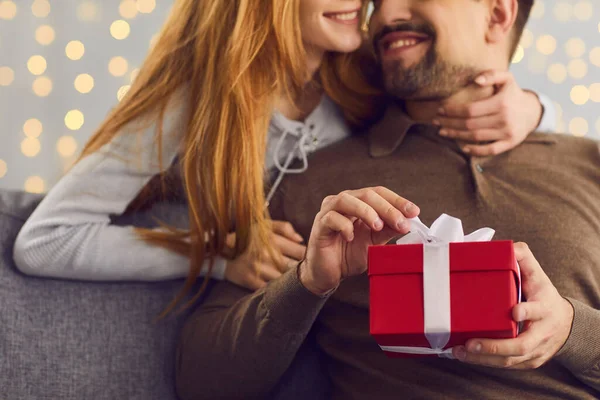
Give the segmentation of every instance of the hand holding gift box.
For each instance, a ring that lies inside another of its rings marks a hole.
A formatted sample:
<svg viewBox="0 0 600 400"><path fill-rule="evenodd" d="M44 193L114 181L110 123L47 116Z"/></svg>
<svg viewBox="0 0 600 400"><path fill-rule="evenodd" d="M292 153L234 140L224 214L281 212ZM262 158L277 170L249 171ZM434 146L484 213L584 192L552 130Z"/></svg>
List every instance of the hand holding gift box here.
<svg viewBox="0 0 600 400"><path fill-rule="evenodd" d="M495 232L487 227L464 237L461 221L443 214L429 229L417 219L411 220L411 232L393 246L374 246L369 248L370 314L371 333L383 350L391 357L405 357L409 355L438 355L444 357L452 357L452 346L463 345L470 338L515 338L518 333L517 323L512 319L512 309L520 300L520 276L511 241L490 241Z"/></svg>

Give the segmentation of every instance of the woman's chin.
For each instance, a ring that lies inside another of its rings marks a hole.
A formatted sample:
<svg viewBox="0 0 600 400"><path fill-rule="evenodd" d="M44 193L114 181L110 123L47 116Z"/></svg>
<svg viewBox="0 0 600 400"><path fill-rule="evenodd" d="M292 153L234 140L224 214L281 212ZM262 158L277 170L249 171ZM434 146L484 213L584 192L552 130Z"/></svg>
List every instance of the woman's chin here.
<svg viewBox="0 0 600 400"><path fill-rule="evenodd" d="M332 40L332 46L327 50L331 52L342 53L351 53L359 49L362 43L362 40L359 34L357 34L357 38L346 38L338 40Z"/></svg>

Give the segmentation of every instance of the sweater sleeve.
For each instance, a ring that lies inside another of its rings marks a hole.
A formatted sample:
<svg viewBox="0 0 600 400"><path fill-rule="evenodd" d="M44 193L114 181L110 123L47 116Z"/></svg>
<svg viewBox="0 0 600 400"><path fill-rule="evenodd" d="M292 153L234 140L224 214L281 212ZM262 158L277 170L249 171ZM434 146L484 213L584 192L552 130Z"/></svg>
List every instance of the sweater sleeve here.
<svg viewBox="0 0 600 400"><path fill-rule="evenodd" d="M158 281L185 277L189 270L189 258L163 248L151 245L140 239L131 226L116 226L111 224L111 216L121 215L150 179L171 166L179 150L185 122L184 113L178 107L176 112L168 112L164 120L161 159L159 163L155 136L156 126L142 127L129 126L114 139L98 151L82 159L66 174L48 194L26 222L17 238L14 249L14 257L17 267L23 272L30 275L68 279L104 281ZM213 271L216 278L223 279L226 260L216 259ZM207 273L206 264L201 273Z"/></svg>
<svg viewBox="0 0 600 400"><path fill-rule="evenodd" d="M290 365L309 332L327 299L316 296L303 287L297 275L298 269L294 268L253 294L228 282L220 282L213 286L208 296L185 324L177 351L176 381L178 394L182 400L205 398L210 399L245 399L264 398L274 387Z"/></svg>
<svg viewBox="0 0 600 400"><path fill-rule="evenodd" d="M551 133L555 133L558 127L557 124L557 117L556 108L554 104L550 98L545 95L540 93L536 93L541 104L543 109L542 116L539 124L536 130L539 132Z"/></svg>
<svg viewBox="0 0 600 400"><path fill-rule="evenodd" d="M582 382L600 392L600 310L595 309L577 300L570 298L566 298L574 307L574 316L572 328L569 338L563 347L556 356L555 359L568 369Z"/></svg>

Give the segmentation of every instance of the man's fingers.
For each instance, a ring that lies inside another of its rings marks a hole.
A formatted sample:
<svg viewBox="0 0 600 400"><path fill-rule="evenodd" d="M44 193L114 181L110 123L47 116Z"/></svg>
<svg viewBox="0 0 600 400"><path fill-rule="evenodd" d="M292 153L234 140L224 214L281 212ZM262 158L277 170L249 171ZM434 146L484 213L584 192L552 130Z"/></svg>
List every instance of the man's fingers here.
<svg viewBox="0 0 600 400"><path fill-rule="evenodd" d="M480 157L496 155L504 152L508 150L513 147L512 143L508 140L501 140L489 144L481 145L464 145L462 148L465 153Z"/></svg>
<svg viewBox="0 0 600 400"><path fill-rule="evenodd" d="M324 234L340 233L345 240L349 242L354 240L354 224L346 217L335 211L330 211L322 215L318 215L317 218L322 227L325 231Z"/></svg>
<svg viewBox="0 0 600 400"><path fill-rule="evenodd" d="M523 280L532 280L538 276L542 275L546 276L542 269L540 265L529 248L527 244L520 242L514 244L514 250L515 256L519 265L521 273Z"/></svg>
<svg viewBox="0 0 600 400"><path fill-rule="evenodd" d="M405 217L409 218L413 218L417 216L421 212L418 206L389 189L381 186L372 188L372 189L397 209L402 212Z"/></svg>
<svg viewBox="0 0 600 400"><path fill-rule="evenodd" d="M532 325L531 328L520 334L517 338L511 339L474 339L467 341L465 346L468 354L507 357L520 357L525 356L533 352L546 338L546 334L542 325Z"/></svg>
<svg viewBox="0 0 600 400"><path fill-rule="evenodd" d="M455 117L439 117L434 120L434 124L439 125L441 129L440 133L443 137L444 130L475 131L485 129L499 129L504 127L505 122L500 114L491 114L485 116L469 118ZM498 136L493 138L494 140L503 138ZM481 141L481 139L471 139L474 141Z"/></svg>
<svg viewBox="0 0 600 400"><path fill-rule="evenodd" d="M512 312L513 318L516 322L531 321L538 321L548 316L549 312L546 306L542 303L538 301L531 301L518 304L513 308Z"/></svg>
<svg viewBox="0 0 600 400"><path fill-rule="evenodd" d="M410 229L410 224L404 214L406 210L406 201L399 196L388 190L378 189L379 192L374 189L368 189L357 192L357 197L372 207L387 226L392 228L399 232L405 233L405 231ZM379 229L375 229L375 231L380 231L385 227L383 226ZM387 200L384 196L387 196L392 202ZM398 203L395 205L391 202Z"/></svg>
<svg viewBox="0 0 600 400"><path fill-rule="evenodd" d="M299 243L303 242L303 238L300 234L296 232L293 226L290 222L284 221L277 221L272 221L272 226L273 232L277 234L288 238L289 239Z"/></svg>
<svg viewBox="0 0 600 400"><path fill-rule="evenodd" d="M343 192L336 196L332 196L325 199L320 212L325 212L333 210L350 218L354 217L358 218L370 228L376 231L382 230L386 224L395 229L400 233L407 233L410 229L410 224L406 219L418 215L419 211L418 207L388 189L382 188L370 188Z"/></svg>
<svg viewBox="0 0 600 400"><path fill-rule="evenodd" d="M303 259L306 251L306 247L286 237L277 234L273 234L272 237L273 242L276 248L278 248L283 255L299 261L299 260Z"/></svg>
<svg viewBox="0 0 600 400"><path fill-rule="evenodd" d="M514 77L512 73L508 71L498 70L490 70L482 73L477 77L475 79L475 83L483 87L489 86L500 85L504 85L513 81L514 81Z"/></svg>
<svg viewBox="0 0 600 400"><path fill-rule="evenodd" d="M355 196L354 192L348 192L344 192L330 198L326 198L323 203L321 211L325 217L331 210L349 217L356 217L360 219L373 230L381 230L384 225L383 221L373 207ZM335 219L337 222L338 218Z"/></svg>

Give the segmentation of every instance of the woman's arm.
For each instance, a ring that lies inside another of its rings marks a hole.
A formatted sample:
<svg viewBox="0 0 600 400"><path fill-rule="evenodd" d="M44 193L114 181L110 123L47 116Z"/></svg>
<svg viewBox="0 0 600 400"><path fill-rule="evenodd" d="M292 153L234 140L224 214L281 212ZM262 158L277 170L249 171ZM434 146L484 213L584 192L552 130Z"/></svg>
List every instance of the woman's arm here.
<svg viewBox="0 0 600 400"><path fill-rule="evenodd" d="M122 280L151 281L167 280L186 276L189 270L189 258L147 243L137 236L133 228L111 225L111 216L121 215L150 179L171 166L178 152L184 127L184 113L179 109L166 115L163 128L162 153L162 163L158 163L158 153L155 141L155 125L140 132L124 132L98 151L84 158L71 169L48 194L26 223L17 238L14 250L14 256L17 267L26 274L69 279L118 281ZM220 279L224 277L225 261L218 258L212 275Z"/></svg>

